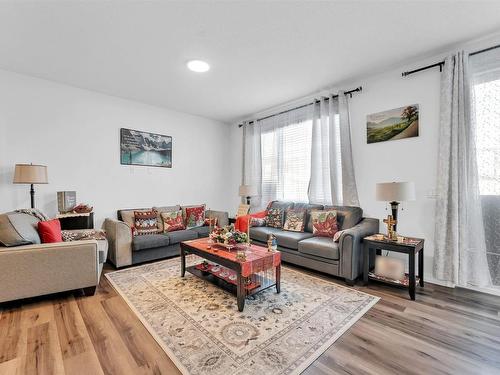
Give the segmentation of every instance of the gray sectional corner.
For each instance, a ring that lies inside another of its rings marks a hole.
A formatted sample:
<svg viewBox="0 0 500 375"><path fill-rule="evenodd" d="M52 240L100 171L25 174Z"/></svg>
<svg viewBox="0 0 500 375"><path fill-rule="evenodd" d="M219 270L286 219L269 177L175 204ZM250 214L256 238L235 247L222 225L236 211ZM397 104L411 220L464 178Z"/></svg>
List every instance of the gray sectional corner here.
<svg viewBox="0 0 500 375"><path fill-rule="evenodd" d="M379 220L372 218L363 218L363 213L361 207L345 206L325 206L313 204L276 201L271 203L271 207L284 209L291 208L303 208L307 210L305 232L293 232L271 227L250 227L250 237L252 242L265 246L269 233L277 237L278 248L281 252L283 261L305 267L332 275L345 278L347 284L353 284L354 280L362 274L362 238L371 234L378 233L379 229ZM309 212L320 209L333 209L337 211L339 230L343 231L337 243L330 238L313 236L313 230Z"/></svg>
<svg viewBox="0 0 500 375"><path fill-rule="evenodd" d="M121 220L121 209L117 213L118 220L107 218L103 225L106 232L109 244L109 256L108 258L113 265L118 268L149 261L176 256L180 254L180 242L209 236L209 227L205 226L165 233L159 233L150 235L132 236L132 229L128 224ZM206 217L217 217L218 225L228 225L228 212L210 210L206 210ZM158 211L179 208L181 206L171 206L169 207L155 207ZM128 209L125 211L134 210L142 210L145 208L139 208L135 209Z"/></svg>

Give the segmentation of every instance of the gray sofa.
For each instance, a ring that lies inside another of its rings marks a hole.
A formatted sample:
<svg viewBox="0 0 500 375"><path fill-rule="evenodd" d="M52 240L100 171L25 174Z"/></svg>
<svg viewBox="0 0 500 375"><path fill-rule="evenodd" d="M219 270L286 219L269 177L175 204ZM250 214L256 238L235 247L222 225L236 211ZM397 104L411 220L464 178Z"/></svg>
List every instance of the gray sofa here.
<svg viewBox="0 0 500 375"><path fill-rule="evenodd" d="M109 261L117 268L131 265L153 260L175 256L180 254L180 242L209 236L209 227L205 226L189 229L170 232L147 235L133 236L131 226L122 220L122 215L125 211L144 210L144 208L138 208L136 209L126 209L117 211L117 216L118 220L107 218L103 224L109 244ZM218 226L228 225L228 213L219 211L207 210L206 217L217 217ZM181 206L171 206L167 208L169 211L179 210Z"/></svg>
<svg viewBox="0 0 500 375"><path fill-rule="evenodd" d="M361 207L343 206L326 206L310 204L279 201L273 201L269 207L274 208L280 208L285 211L289 208L303 208L307 210L305 232L293 232L271 227L250 227L250 237L253 243L260 244L266 246L267 239L269 234L276 236L278 247L282 254L283 261L302 266L336 276L343 277L349 285L353 285L355 281L362 273L363 264L362 243L363 237L379 232L379 220L372 218L364 218ZM343 231L337 243L330 238L313 236L313 230L310 215L311 210L321 210L324 209L336 209L339 229Z"/></svg>
<svg viewBox="0 0 500 375"><path fill-rule="evenodd" d="M94 294L107 254L107 240L90 240L42 244L36 228L39 219L24 213L11 212L0 215L0 238L9 243L9 247L0 245L0 273L2 277L2 285L0 289L0 303L49 294L72 290L83 289L86 295ZM15 245L17 241L19 246Z"/></svg>

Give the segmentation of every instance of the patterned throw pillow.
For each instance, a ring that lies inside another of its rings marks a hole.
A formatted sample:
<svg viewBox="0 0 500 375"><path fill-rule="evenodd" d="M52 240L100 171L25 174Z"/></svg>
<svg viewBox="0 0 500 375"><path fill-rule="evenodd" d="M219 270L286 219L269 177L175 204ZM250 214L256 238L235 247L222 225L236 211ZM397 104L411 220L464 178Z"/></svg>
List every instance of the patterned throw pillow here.
<svg viewBox="0 0 500 375"><path fill-rule="evenodd" d="M148 211L134 211L134 235L143 235L154 234L158 232L158 227L157 212L154 210L150 210Z"/></svg>
<svg viewBox="0 0 500 375"><path fill-rule="evenodd" d="M266 220L267 226L277 228L282 228L283 222L284 211L282 209L278 208L270 208L267 212Z"/></svg>
<svg viewBox="0 0 500 375"><path fill-rule="evenodd" d="M183 207L186 228L188 229L203 226L205 219L205 205L201 205L197 206Z"/></svg>
<svg viewBox="0 0 500 375"><path fill-rule="evenodd" d="M288 231L303 232L305 227L306 209L293 209L289 208L286 212L286 217L283 229Z"/></svg>
<svg viewBox="0 0 500 375"><path fill-rule="evenodd" d="M267 223L266 218L256 218L252 217L250 221L250 226L253 227L262 227L267 225Z"/></svg>
<svg viewBox="0 0 500 375"><path fill-rule="evenodd" d="M217 224L217 217L210 217L212 218L207 217L204 221L204 226L208 226L215 227Z"/></svg>
<svg viewBox="0 0 500 375"><path fill-rule="evenodd" d="M161 216L163 223L164 232L171 232L179 230L184 230L185 226L182 214L182 210L178 210L178 211L167 212L163 212L162 211Z"/></svg>
<svg viewBox="0 0 500 375"><path fill-rule="evenodd" d="M337 221L337 213L334 209L330 211L311 211L311 219L313 227L313 236L329 237L333 238L335 234L338 230Z"/></svg>

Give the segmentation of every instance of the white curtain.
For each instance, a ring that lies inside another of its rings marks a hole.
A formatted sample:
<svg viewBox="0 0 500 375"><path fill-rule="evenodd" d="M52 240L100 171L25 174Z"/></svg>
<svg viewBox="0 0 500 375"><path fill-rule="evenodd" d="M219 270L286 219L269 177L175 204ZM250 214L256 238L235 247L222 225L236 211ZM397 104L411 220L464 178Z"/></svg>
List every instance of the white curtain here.
<svg viewBox="0 0 500 375"><path fill-rule="evenodd" d="M322 98L314 105L312 129L311 176L308 198L310 203L359 206L359 203L353 165L348 102L344 92L340 91L337 97Z"/></svg>
<svg viewBox="0 0 500 375"><path fill-rule="evenodd" d="M251 198L251 209L257 209L261 207L262 185L261 140L261 127L259 123L249 123L248 121L243 123L243 162L242 185L251 185L256 187L259 195Z"/></svg>
<svg viewBox="0 0 500 375"><path fill-rule="evenodd" d="M478 168L476 156L476 126L473 114L470 80L468 69L468 54L459 52L446 58L443 72L441 77L440 130L439 138L438 171L435 240L434 273L436 278L462 286L484 287L491 284L486 257L486 249L478 181Z"/></svg>

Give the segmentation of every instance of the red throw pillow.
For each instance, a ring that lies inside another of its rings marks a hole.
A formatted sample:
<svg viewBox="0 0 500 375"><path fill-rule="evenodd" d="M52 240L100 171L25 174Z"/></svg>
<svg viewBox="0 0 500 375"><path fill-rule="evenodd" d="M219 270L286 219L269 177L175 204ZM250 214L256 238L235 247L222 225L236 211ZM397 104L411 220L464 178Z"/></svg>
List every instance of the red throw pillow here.
<svg viewBox="0 0 500 375"><path fill-rule="evenodd" d="M62 237L61 226L60 222L57 218L52 220L38 222L38 232L42 243L55 243L63 241Z"/></svg>

